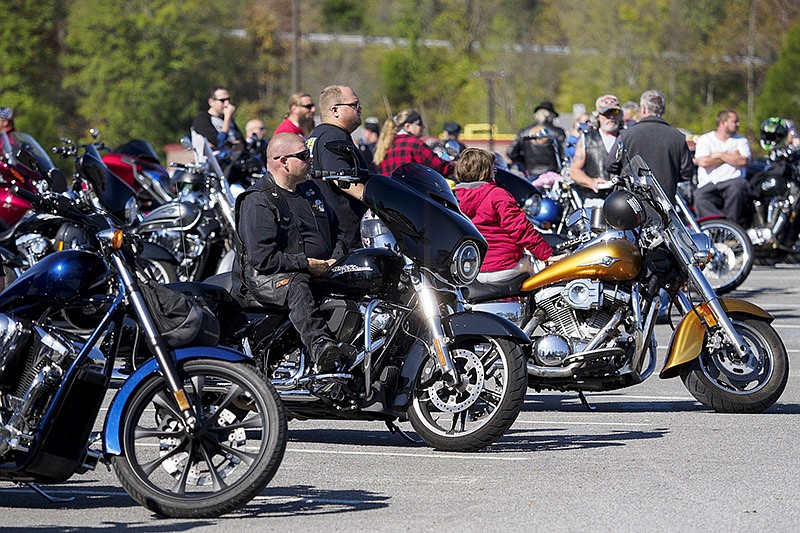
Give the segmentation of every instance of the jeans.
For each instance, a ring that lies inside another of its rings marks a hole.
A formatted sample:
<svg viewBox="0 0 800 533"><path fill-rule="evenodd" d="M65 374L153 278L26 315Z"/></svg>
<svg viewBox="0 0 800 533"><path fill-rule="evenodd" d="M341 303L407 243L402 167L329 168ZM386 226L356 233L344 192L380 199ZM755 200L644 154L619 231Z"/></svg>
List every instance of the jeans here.
<svg viewBox="0 0 800 533"><path fill-rule="evenodd" d="M311 276L307 274L297 274L291 282L287 297L287 306L289 310L289 319L299 334L303 344L313 353L316 345L325 341L333 341L333 337L319 311L318 306L310 287Z"/></svg>

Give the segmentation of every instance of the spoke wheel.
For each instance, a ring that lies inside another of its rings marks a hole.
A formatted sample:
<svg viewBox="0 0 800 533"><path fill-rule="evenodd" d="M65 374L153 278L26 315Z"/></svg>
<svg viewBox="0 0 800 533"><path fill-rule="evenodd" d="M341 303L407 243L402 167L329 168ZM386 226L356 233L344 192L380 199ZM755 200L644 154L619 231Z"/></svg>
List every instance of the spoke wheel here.
<svg viewBox="0 0 800 533"><path fill-rule="evenodd" d="M700 223L701 229L710 237L712 244L711 260L702 272L718 294L723 294L733 290L742 284L749 274L753 266L754 256L751 242L744 229L739 225L725 219L712 219Z"/></svg>
<svg viewBox="0 0 800 533"><path fill-rule="evenodd" d="M199 430L193 435L185 429L179 409L162 376L155 375L147 379L131 397L122 422L123 454L113 458L115 471L122 484L135 500L154 512L171 517L214 517L236 510L262 491L274 475L282 459L287 439L287 425L282 405L274 389L259 372L247 365L213 360L188 361L183 368L184 388L199 417Z"/></svg>
<svg viewBox="0 0 800 533"><path fill-rule="evenodd" d="M167 262L144 258L138 258L137 261L150 278L161 284L171 283L179 281L178 273L174 265Z"/></svg>
<svg viewBox="0 0 800 533"><path fill-rule="evenodd" d="M751 355L745 358L740 357L731 346L724 346L716 350L704 349L699 357L683 368L681 376L686 387L699 402L715 411L731 413L742 412L754 413L763 411L775 403L782 393L788 380L789 367L787 351L777 333L767 322L748 317L731 315L733 325L750 349Z"/></svg>
<svg viewBox="0 0 800 533"><path fill-rule="evenodd" d="M522 407L527 385L527 377L524 355L520 346L507 340L484 337L465 339L458 339L450 352L461 379L456 385L449 384L443 379L437 363L432 359L427 360L420 370L412 404L408 412L409 419L416 432L429 444L438 449L453 451L476 451L497 441L513 423Z"/></svg>

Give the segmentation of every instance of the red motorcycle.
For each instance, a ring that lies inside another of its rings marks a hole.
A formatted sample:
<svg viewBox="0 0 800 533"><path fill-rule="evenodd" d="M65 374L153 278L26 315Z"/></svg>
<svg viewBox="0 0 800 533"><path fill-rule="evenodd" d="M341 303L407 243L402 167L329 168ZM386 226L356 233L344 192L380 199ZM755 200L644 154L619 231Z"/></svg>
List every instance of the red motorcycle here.
<svg viewBox="0 0 800 533"><path fill-rule="evenodd" d="M148 212L158 206L171 201L175 196L175 190L171 185L168 171L160 163L154 148L146 140L132 140L105 154L102 159L106 166L119 178L136 191L136 195L142 212Z"/></svg>
<svg viewBox="0 0 800 533"><path fill-rule="evenodd" d="M30 203L12 192L13 186L17 186L30 192L39 193L46 189L61 192L66 191L66 177L55 165L47 153L31 135L17 131L0 134L0 148L2 152L0 159L0 182L4 182L0 187L0 225L4 229L15 225L31 207Z"/></svg>

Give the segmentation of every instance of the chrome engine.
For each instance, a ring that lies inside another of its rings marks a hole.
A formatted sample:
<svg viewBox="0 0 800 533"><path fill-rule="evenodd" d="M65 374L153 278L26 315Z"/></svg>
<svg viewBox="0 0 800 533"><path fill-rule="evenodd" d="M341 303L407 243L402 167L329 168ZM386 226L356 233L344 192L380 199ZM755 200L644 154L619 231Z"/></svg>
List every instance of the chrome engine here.
<svg viewBox="0 0 800 533"><path fill-rule="evenodd" d="M539 325L546 333L535 340L533 351L535 358L543 364L550 366L560 365L568 356L584 351L590 345L595 337L611 324L611 330L602 334L613 334L613 321L619 312L626 314L626 310L630 308L631 294L618 288L608 288L602 282L583 279L579 279L563 284L546 288L537 293L534 298L537 310L545 314ZM610 347L607 343L591 348L603 348ZM627 340L627 334L622 337Z"/></svg>
<svg viewBox="0 0 800 533"><path fill-rule="evenodd" d="M63 369L68 367L75 355L72 345L55 334L37 326L0 313L0 459L10 450L27 451L32 440L34 431L40 419L62 379Z"/></svg>

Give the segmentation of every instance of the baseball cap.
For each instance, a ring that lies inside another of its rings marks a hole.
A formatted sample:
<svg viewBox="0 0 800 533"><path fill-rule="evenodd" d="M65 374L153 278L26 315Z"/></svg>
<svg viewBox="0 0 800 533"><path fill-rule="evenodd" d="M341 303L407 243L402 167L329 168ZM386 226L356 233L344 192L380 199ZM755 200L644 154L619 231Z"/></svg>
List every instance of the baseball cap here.
<svg viewBox="0 0 800 533"><path fill-rule="evenodd" d="M597 114L602 114L606 112L611 109L621 110L619 99L615 96L610 94L606 94L597 98L595 106Z"/></svg>
<svg viewBox="0 0 800 533"><path fill-rule="evenodd" d="M460 133L461 129L462 129L461 125L456 122L446 122L443 127L444 131L452 135Z"/></svg>
<svg viewBox="0 0 800 533"><path fill-rule="evenodd" d="M7 107L0 107L0 119L4 119L9 120L13 119L14 115L13 111L11 108Z"/></svg>

